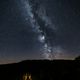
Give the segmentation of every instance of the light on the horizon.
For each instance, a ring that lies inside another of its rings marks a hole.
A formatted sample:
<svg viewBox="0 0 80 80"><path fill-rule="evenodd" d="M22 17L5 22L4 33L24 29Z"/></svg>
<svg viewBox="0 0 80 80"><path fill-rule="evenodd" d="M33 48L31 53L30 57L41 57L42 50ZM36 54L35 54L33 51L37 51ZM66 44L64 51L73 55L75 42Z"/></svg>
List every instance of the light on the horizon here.
<svg viewBox="0 0 80 80"><path fill-rule="evenodd" d="M27 72L24 76L23 74L23 80L32 80L31 74L27 74Z"/></svg>

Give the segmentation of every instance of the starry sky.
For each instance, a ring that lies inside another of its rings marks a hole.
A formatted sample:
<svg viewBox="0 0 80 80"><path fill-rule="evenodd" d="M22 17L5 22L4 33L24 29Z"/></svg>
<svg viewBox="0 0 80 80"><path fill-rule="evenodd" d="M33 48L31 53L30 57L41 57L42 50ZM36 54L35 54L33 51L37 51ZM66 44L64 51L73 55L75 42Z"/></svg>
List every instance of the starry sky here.
<svg viewBox="0 0 80 80"><path fill-rule="evenodd" d="M23 60L32 59L74 59L75 57L80 55L80 1L78 0L0 0L0 64L16 62Z"/></svg>

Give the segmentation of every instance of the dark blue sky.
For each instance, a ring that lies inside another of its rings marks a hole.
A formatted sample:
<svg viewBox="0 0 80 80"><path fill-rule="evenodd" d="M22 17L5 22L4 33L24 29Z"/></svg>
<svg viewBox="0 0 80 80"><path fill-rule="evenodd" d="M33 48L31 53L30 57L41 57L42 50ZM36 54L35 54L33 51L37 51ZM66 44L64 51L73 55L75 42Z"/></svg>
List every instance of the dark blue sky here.
<svg viewBox="0 0 80 80"><path fill-rule="evenodd" d="M37 38L38 34L37 33L33 31L33 29L28 20L26 20L27 16L28 16L26 10L24 6L26 6L20 2L22 1L23 2L27 0L0 0L0 63L4 63L15 62L27 59L44 59L41 55L41 49L43 46L39 41ZM46 30L46 33L49 38L50 36L50 40L49 40L52 45L53 49L53 50L52 54L56 57L53 57L53 59L62 59L60 58L69 59L73 59L77 56L80 55L80 1L78 0L40 0L34 0L35 2L37 1L39 4L44 5L47 14L51 21L55 27L56 29L54 32L53 27L52 25L51 29L49 26ZM35 4L34 2L33 4Z"/></svg>

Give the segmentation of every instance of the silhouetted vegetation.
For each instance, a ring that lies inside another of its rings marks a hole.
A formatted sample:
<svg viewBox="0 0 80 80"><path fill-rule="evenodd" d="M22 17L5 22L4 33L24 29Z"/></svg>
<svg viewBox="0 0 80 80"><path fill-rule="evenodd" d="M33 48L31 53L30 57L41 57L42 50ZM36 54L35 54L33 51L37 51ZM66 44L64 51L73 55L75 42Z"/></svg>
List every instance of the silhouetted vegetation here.
<svg viewBox="0 0 80 80"><path fill-rule="evenodd" d="M80 56L79 56L74 59L76 60L80 60Z"/></svg>
<svg viewBox="0 0 80 80"><path fill-rule="evenodd" d="M28 61L19 62L21 63L10 64L4 65L0 65L0 80L23 80L23 77L25 77L25 79L27 79L26 77L27 76L23 76L28 74L28 80L30 79L31 80L31 79L34 80L66 80L64 79L71 80L73 79L78 80L76 79L80 80L80 61L74 60L55 60L51 61L45 60L26 60Z"/></svg>

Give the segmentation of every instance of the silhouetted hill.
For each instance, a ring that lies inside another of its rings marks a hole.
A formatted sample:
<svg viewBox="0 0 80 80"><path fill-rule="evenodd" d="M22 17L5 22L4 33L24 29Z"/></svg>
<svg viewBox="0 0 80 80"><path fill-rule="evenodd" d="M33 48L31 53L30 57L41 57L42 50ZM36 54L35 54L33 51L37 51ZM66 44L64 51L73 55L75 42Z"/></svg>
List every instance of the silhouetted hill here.
<svg viewBox="0 0 80 80"><path fill-rule="evenodd" d="M12 64L0 65L0 80L23 80L22 77L23 75L27 73L31 74L32 78L32 80L66 80L64 79L70 80L74 79L76 80L80 80L80 61L78 60L79 61L75 60L51 60L53 61L45 60L27 60L17 63Z"/></svg>
<svg viewBox="0 0 80 80"><path fill-rule="evenodd" d="M74 59L76 60L80 60L80 56L79 56Z"/></svg>

